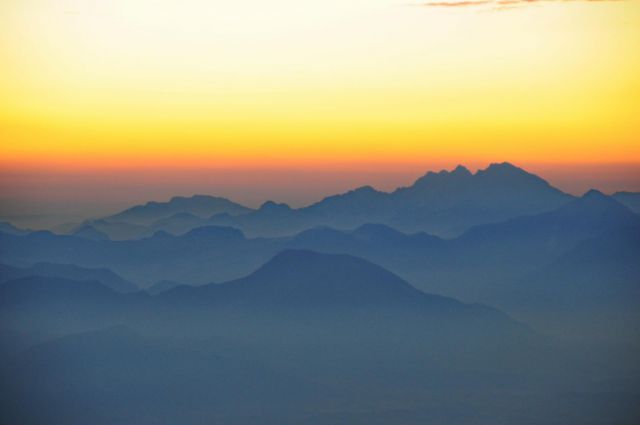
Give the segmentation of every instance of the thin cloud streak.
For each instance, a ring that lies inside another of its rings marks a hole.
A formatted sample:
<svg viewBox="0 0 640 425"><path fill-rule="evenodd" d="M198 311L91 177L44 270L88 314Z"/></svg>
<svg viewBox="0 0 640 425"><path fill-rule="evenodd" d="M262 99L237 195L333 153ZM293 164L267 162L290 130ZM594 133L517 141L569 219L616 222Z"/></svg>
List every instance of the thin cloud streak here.
<svg viewBox="0 0 640 425"><path fill-rule="evenodd" d="M424 3L420 6L441 7L459 7L478 6L493 3L493 1L489 0L479 0L473 1L454 1L446 2L448 1L438 2L434 2Z"/></svg>
<svg viewBox="0 0 640 425"><path fill-rule="evenodd" d="M418 6L427 7L440 7L444 8L471 7L477 7L489 5L495 6L498 8L503 8L503 6L516 7L537 3L558 3L579 2L590 3L621 2L626 0L452 0L450 1L437 1L422 3Z"/></svg>

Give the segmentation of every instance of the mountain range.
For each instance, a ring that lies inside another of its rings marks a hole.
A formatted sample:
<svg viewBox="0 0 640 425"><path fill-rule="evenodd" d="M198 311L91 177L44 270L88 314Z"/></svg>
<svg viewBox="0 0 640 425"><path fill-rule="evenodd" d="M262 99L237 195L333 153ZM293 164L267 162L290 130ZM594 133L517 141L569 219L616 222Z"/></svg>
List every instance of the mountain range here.
<svg viewBox="0 0 640 425"><path fill-rule="evenodd" d="M115 222L123 222L141 225L148 225L159 220L165 219L175 214L182 213L186 213L200 217L209 217L216 214L225 213L233 215L242 214L248 212L248 208L224 198L200 195L195 195L191 197L173 197L167 202L149 202L144 205L132 207L109 217L105 218L106 221Z"/></svg>
<svg viewBox="0 0 640 425"><path fill-rule="evenodd" d="M319 252L349 254L364 258L391 270L421 289L454 297L469 302L480 302L500 307L519 317L526 317L534 324L552 332L561 320L548 327L550 315L538 304L539 315L521 303L523 293L529 294L532 300L547 290L544 285L529 285L527 291L520 290L519 282L539 273L576 251L582 243L620 233L622 229L640 229L640 217L614 199L596 191L591 191L552 211L509 219L500 223L474 226L457 238L443 239L423 232L406 234L385 225L365 224L353 230L339 230L327 227L317 227L303 231L292 237L264 238L248 238L239 230L228 227L207 226L194 229L178 237L161 231L148 238L123 241L98 240L40 232L18 235L0 234L0 260L8 264L33 264L39 262L75 264L90 268L108 268L142 287L148 287L162 281L171 281L194 285L231 280L250 273L279 252L289 249L307 249ZM629 273L618 275L613 265L602 260L602 276L607 266L610 273L627 282L626 288L630 290L639 277L631 265L636 261L632 256L623 256L616 268L624 263ZM632 239L622 240L612 238L610 246L618 240L627 248L640 245L640 241ZM618 305L610 299L606 304L603 297L602 310L612 311ZM604 286L595 287L590 290L607 292ZM594 257L590 263L595 267L601 263ZM611 248L612 252L618 252L624 248ZM585 326L587 332L593 326Z"/></svg>
<svg viewBox="0 0 640 425"><path fill-rule="evenodd" d="M445 237L459 235L473 225L500 221L524 214L533 214L553 209L571 200L572 196L558 190L539 177L507 163L489 165L486 169L472 173L461 165L451 171L429 172L410 186L399 188L391 192L381 192L369 186L361 187L345 193L328 197L314 204L300 208L292 208L286 204L269 201L254 210L223 198L199 195L188 198L176 197L167 202L150 202L98 220L90 220L76 227L75 232L88 225L114 239L130 239L151 236L155 231L162 230L174 234L180 234L204 225L221 225L239 228L249 236L280 236L291 235L309 228L322 225L344 229L353 228L366 223L386 224L405 232L423 231Z"/></svg>
<svg viewBox="0 0 640 425"><path fill-rule="evenodd" d="M612 410L611 403L565 417L569 404L562 394L571 391L573 400L601 395L579 374L588 365L581 360L564 363L575 354L557 346L496 309L421 292L396 275L368 261L344 254L322 254L305 250L282 251L251 274L234 281L197 287L179 286L156 295L118 293L97 282L45 277L26 277L0 284L0 336L8 343L12 331L30 336L26 348L4 353L0 367L3 396L3 417L14 423L34 424L51 417L68 424L92 423L173 423L177 420L197 421L199 417L240 424L259 417L261 423L299 423L330 424L336 416L372 423L423 424L426 412L455 399L456 411L465 413L457 422L471 424L484 415L529 421L531 403L542 403L549 387L557 401L547 413L535 417L546 422L560 414L571 424L602 417ZM372 414L358 418L364 402L378 404L382 418ZM622 399L616 418L626 421L629 407ZM481 395L499 391L503 396L483 400ZM20 407L27 397L34 408L26 410ZM618 362L614 365L624 371L630 364ZM601 373L617 373L607 367ZM518 402L512 394L523 394Z"/></svg>
<svg viewBox="0 0 640 425"><path fill-rule="evenodd" d="M636 362L640 354L640 217L635 206L636 194L619 192L610 197L592 189L580 197L567 195L535 176L504 162L472 174L464 167L425 175L410 186L387 193L366 186L299 209L269 201L254 210L221 198L198 196L136 206L117 214L73 226L67 234L19 229L7 223L0 228L0 423L31 424L51 423L111 425L195 423L253 424L336 424L398 425L503 423L542 424L636 424L640 379Z"/></svg>

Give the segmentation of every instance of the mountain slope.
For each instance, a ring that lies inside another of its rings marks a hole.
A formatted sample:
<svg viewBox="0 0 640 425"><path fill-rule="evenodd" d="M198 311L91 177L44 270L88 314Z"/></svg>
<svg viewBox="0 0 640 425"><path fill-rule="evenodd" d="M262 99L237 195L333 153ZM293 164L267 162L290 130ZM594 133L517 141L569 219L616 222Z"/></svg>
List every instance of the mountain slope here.
<svg viewBox="0 0 640 425"><path fill-rule="evenodd" d="M511 283L549 264L568 252L581 242L617 228L638 225L640 217L611 198L596 191L590 191L583 196L555 210L539 214L519 217L498 223L476 226L457 238L449 241L447 255L434 263L425 262L425 266L413 270L411 280L428 284L421 289L441 293L467 301L477 301L501 307L501 295Z"/></svg>
<svg viewBox="0 0 640 425"><path fill-rule="evenodd" d="M73 237L74 236L95 240L108 240L109 236L105 233L98 230L92 225L86 224L81 226L72 232Z"/></svg>
<svg viewBox="0 0 640 425"><path fill-rule="evenodd" d="M108 239L115 240L127 240L138 239L152 235L153 230L145 225L119 221L111 221L102 219L96 220L88 220L72 229L72 231L67 234L75 236L84 236L88 233L90 237L87 239L102 240ZM98 238L94 236L99 235Z"/></svg>
<svg viewBox="0 0 640 425"><path fill-rule="evenodd" d="M173 280L191 284L202 284L214 280L218 281L227 280L241 276L258 266L277 251L278 241L258 240L247 240L241 232L235 229L210 226L195 229L183 235L177 236L170 235L165 232L158 232L150 237L135 240L117 241L99 241L64 235L58 235L48 232L36 232L22 236L11 235L0 232L0 261L9 264L26 264L40 262L74 264L87 268L108 268L126 279L136 282L144 287L155 283L160 280Z"/></svg>
<svg viewBox="0 0 640 425"><path fill-rule="evenodd" d="M502 313L484 306L463 304L453 299L424 293L416 289L394 274L366 260L343 254L324 254L303 250L287 250L277 255L257 270L244 278L221 284L212 284L199 287L179 287L160 294L158 298L180 316L188 317L214 311L216 319L207 321L207 327L221 333L226 331L219 323L240 323L234 332L243 333L239 329L253 330L265 327L272 329L284 322L298 326L307 323L316 332L323 334L331 328L336 335L356 331L362 337L366 334L376 339L375 332L391 331L399 326L409 333L416 332L426 338L454 340L463 335L470 341L477 341L478 336L473 332L479 332L487 339L529 335L528 330ZM202 326L194 321L193 327Z"/></svg>
<svg viewBox="0 0 640 425"><path fill-rule="evenodd" d="M504 222L474 227L453 242L462 250L482 250L489 254L498 255L502 257L519 258L519 262L531 261L533 257L546 257L561 254L579 242L611 229L640 223L640 217L613 199L595 190L590 190L581 197L558 209L541 214L518 217Z"/></svg>
<svg viewBox="0 0 640 425"><path fill-rule="evenodd" d="M552 399L562 392L584 391L586 378L576 379L575 371L584 369L584 362L558 352L537 334L495 309L420 292L395 275L367 261L347 255L327 254L289 249L275 256L252 274L234 281L196 288L181 286L152 297L145 294L118 294L97 283L53 280L12 281L0 286L0 324L18 332L39 331L56 338L21 352L0 366L0 385L20 382L3 389L3 421L39 424L44 418L62 423L88 423L105 424L198 422L243 423L284 423L329 423L355 417L363 405L389 406L390 414L374 423L421 423L430 416L416 412L416 406L436 408L444 401L465 414L457 423L476 423L480 411L493 418L512 403L503 394L540 394L553 389ZM565 401L549 417L554 419L575 408ZM498 404L492 397L465 402L479 394L498 394ZM315 415L330 414L324 421L309 420L311 411ZM364 235L380 235L385 229L364 229ZM404 406L406 413L397 419L395 405ZM300 415L283 421L283 412ZM532 399L521 401L529 413ZM24 409L24 400L28 398L31 409Z"/></svg>
<svg viewBox="0 0 640 425"><path fill-rule="evenodd" d="M140 290L136 285L124 279L110 270L105 268L97 269L86 268L70 264L42 263L37 263L27 268L21 268L0 264L0 283L24 277L31 276L54 277L80 281L97 281L109 288L121 293L134 292Z"/></svg>
<svg viewBox="0 0 640 425"><path fill-rule="evenodd" d="M613 198L619 202L627 207L635 213L640 214L640 192L617 192L612 195Z"/></svg>
<svg viewBox="0 0 640 425"><path fill-rule="evenodd" d="M640 313L638 309L640 292L640 225L615 228L582 242L549 265L511 284L510 291L505 291L501 304L544 331L549 333L576 338L637 340L640 335Z"/></svg>
<svg viewBox="0 0 640 425"><path fill-rule="evenodd" d="M8 222L6 222L0 221L0 232L16 235L22 235L27 234L31 231L29 230L19 228Z"/></svg>
<svg viewBox="0 0 640 425"><path fill-rule="evenodd" d="M4 327L11 330L59 335L66 330L83 331L124 323L156 334L205 337L213 335L231 339L249 341L268 339L272 343L297 346L321 339L347 344L353 350L353 341L360 340L376 346L395 339L410 352L428 352L440 359L445 346L460 345L491 351L492 344L506 338L519 346L534 337L530 330L497 310L485 306L464 304L450 298L423 293L392 273L365 260L346 255L317 253L309 251L289 250L277 255L253 273L235 281L198 287L180 286L151 297L147 293L119 294L96 282L81 282L58 278L28 277L7 282L0 286L0 318Z"/></svg>
<svg viewBox="0 0 640 425"><path fill-rule="evenodd" d="M205 226L208 224L208 220L187 212L180 212L153 222L150 226L154 231L164 231L171 234L177 235L185 233L195 228Z"/></svg>

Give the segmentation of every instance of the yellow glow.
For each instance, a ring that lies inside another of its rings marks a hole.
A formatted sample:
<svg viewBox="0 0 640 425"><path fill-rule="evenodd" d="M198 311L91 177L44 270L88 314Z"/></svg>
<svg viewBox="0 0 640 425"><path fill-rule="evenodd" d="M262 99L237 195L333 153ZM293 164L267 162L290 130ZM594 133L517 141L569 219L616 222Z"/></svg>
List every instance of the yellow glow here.
<svg viewBox="0 0 640 425"><path fill-rule="evenodd" d="M6 166L95 166L167 164L322 164L337 161L401 162L440 159L568 162L640 162L640 2L545 2L509 10L422 7L391 0L270 1L142 0L6 0L0 3L0 137L2 162Z"/></svg>

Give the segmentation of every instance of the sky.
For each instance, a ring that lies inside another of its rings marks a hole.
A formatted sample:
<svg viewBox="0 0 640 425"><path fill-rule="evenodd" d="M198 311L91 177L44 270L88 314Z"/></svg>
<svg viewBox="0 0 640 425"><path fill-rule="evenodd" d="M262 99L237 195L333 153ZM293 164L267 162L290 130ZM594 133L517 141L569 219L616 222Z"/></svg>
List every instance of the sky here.
<svg viewBox="0 0 640 425"><path fill-rule="evenodd" d="M410 182L430 169L450 168L460 163L475 169L493 162L509 161L533 171L573 194L595 186L607 192L640 188L640 0L450 0L429 2L393 0L250 0L242 1L192 0L3 0L0 4L0 217L43 225L119 209L131 203L194 193L220 194L254 206L270 198L301 206L329 193L367 184L387 190Z"/></svg>

